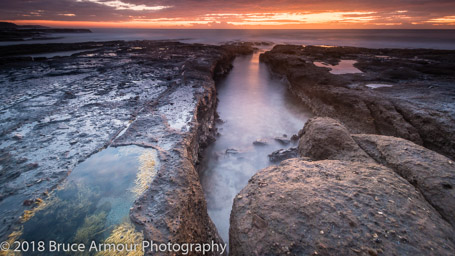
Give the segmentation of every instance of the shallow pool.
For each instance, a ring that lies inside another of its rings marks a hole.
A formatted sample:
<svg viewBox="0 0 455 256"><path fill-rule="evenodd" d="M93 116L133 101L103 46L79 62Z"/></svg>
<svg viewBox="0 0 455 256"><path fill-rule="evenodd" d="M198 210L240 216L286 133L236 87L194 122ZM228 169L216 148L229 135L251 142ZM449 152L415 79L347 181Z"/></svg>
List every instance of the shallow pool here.
<svg viewBox="0 0 455 256"><path fill-rule="evenodd" d="M129 219L129 211L133 204L134 200L148 188L155 174L157 159L155 150L136 146L110 147L93 155L76 167L70 174L63 184L56 189L44 200L35 202L39 205L30 211L26 211L22 217L23 227L14 233L17 241L44 241L48 244L51 240L60 243L82 243L88 246L94 241L98 243L105 242L141 243L142 233L137 231Z"/></svg>

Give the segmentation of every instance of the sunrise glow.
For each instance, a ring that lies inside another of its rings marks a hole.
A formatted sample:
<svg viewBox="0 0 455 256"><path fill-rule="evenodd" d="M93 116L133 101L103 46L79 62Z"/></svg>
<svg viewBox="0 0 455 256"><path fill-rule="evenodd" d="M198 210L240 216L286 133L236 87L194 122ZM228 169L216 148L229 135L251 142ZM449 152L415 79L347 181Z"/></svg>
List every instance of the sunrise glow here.
<svg viewBox="0 0 455 256"><path fill-rule="evenodd" d="M2 20L24 25L29 24L49 25L57 27L73 26L90 27L156 28L199 28L266 29L301 29L321 28L325 29L378 28L455 28L455 11L452 4L446 1L420 1L414 4L407 1L362 1L362 3L352 0L344 1L342 5L338 2L326 1L317 2L311 1L271 1L267 0L253 1L234 1L230 2L216 1L172 1L110 0L70 0L54 1L55 5L43 0L30 2L22 1L11 1L5 4L0 12Z"/></svg>

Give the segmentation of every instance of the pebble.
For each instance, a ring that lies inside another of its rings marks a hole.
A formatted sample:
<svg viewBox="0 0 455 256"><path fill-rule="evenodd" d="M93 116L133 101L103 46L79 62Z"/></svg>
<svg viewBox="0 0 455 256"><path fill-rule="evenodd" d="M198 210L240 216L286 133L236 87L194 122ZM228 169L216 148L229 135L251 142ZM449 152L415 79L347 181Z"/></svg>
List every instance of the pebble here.
<svg viewBox="0 0 455 256"><path fill-rule="evenodd" d="M23 139L23 135L19 133L17 133L13 135L13 139L20 140L21 140Z"/></svg>

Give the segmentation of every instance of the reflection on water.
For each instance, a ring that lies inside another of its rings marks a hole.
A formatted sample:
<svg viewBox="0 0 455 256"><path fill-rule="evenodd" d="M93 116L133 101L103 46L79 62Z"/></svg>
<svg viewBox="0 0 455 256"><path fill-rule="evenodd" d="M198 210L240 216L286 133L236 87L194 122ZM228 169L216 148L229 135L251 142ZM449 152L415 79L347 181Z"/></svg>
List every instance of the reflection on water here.
<svg viewBox="0 0 455 256"><path fill-rule="evenodd" d="M129 220L129 210L135 200L150 184L155 172L156 155L154 150L133 146L109 148L93 155L74 169L62 186L57 189L35 209L24 213L22 230L17 233L19 240L30 241L55 241L59 243L85 243L89 248L91 241L102 242L124 242L128 241L141 243L142 233L137 232Z"/></svg>
<svg viewBox="0 0 455 256"><path fill-rule="evenodd" d="M393 85L389 84L367 84L364 86L374 89L385 87L393 87Z"/></svg>
<svg viewBox="0 0 455 256"><path fill-rule="evenodd" d="M353 66L357 62L354 60L340 60L338 64L336 65L331 65L327 63L321 62L314 62L314 66L315 65L319 67L325 67L330 68L330 73L335 74L348 74L357 73L361 73L363 72Z"/></svg>
<svg viewBox="0 0 455 256"><path fill-rule="evenodd" d="M221 136L205 152L203 167L202 183L208 206L208 212L224 241L228 243L229 218L234 196L246 185L250 177L258 170L270 165L267 155L278 149L292 147L291 143L285 147L273 138L282 137L285 133L288 138L299 131L311 114L298 100L288 93L286 87L278 80L271 78L266 66L258 61L259 53L250 56L239 57L235 60L233 69L226 78L217 85L219 102L217 110L224 123L217 125ZM260 139L266 141L266 145L253 145L254 141Z"/></svg>
<svg viewBox="0 0 455 256"><path fill-rule="evenodd" d="M66 56L70 56L73 54L74 54L86 51L92 50L94 49L85 49L83 50L65 51L56 52L46 53L35 54L19 55L20 56L27 56L37 58L37 57L41 57L52 58L58 56L62 57Z"/></svg>

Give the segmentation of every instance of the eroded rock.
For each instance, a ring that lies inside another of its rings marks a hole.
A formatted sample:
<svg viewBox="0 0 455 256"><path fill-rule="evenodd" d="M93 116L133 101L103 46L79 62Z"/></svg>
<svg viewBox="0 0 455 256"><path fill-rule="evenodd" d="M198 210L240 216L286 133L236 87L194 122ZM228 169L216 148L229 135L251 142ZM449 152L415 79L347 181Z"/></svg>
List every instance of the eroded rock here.
<svg viewBox="0 0 455 256"><path fill-rule="evenodd" d="M275 73L282 76L288 80L290 90L304 101L316 115L331 117L341 121L353 133L361 133L378 134L399 137L409 140L455 159L455 106L453 98L455 91L453 84L454 76L455 51L420 49L370 49L350 47L323 47L292 45L277 45L271 50L261 55L261 61L265 62ZM335 65L344 60L355 61L354 67L363 72L358 74L332 74L328 68L315 66L314 62L324 62ZM372 89L364 86L371 83L386 84L393 84L393 87Z"/></svg>
<svg viewBox="0 0 455 256"><path fill-rule="evenodd" d="M230 69L232 61L237 54L252 53L252 45L247 43L222 46L190 45L174 42L142 41L126 42L125 41L70 44L48 44L46 49L38 45L0 47L0 52L8 55L22 53L58 51L64 48L92 48L69 57L47 59L32 62L29 58L12 60L17 57L0 57L0 121L0 138L2 142L0 149L0 161L2 165L0 181L0 213L8 219L0 228L0 237L5 237L26 206L21 203L26 199L33 199L51 190L64 179L72 168L92 154L108 146L137 145L156 148L159 153L160 167L149 189L137 200L130 213L132 220L143 229L145 239L166 242L222 242L208 215L196 168L201 150L214 139L216 132L214 125L216 106L216 93L214 77L226 74ZM16 133L24 134L23 138L18 140L11 137Z"/></svg>
<svg viewBox="0 0 455 256"><path fill-rule="evenodd" d="M298 149L296 148L290 148L288 149L280 149L276 151L275 151L268 155L269 159L272 163L278 163L287 159L294 158L299 156Z"/></svg>
<svg viewBox="0 0 455 256"><path fill-rule="evenodd" d="M372 160L357 144L352 138L346 127L339 122L331 118L317 117L309 120L304 126L299 143L298 149L301 156L309 157L314 160L323 160L327 159L334 160L340 160L359 161L372 162Z"/></svg>
<svg viewBox="0 0 455 256"><path fill-rule="evenodd" d="M446 157L404 139L387 136L360 134L351 135L354 139L366 153L379 163L392 169L419 190L430 204L450 223L455 227L455 166L451 160Z"/></svg>
<svg viewBox="0 0 455 256"><path fill-rule="evenodd" d="M332 160L309 162L297 159L283 161L280 166L272 166L262 170L252 177L248 184L235 199L230 221L230 255L353 255L374 255L383 253L393 255L420 255L424 254L451 255L454 250L454 230L425 200L413 186L390 169L374 163L366 163Z"/></svg>

